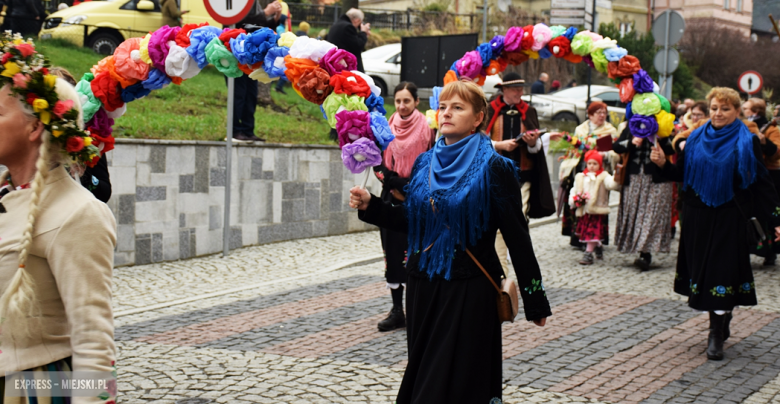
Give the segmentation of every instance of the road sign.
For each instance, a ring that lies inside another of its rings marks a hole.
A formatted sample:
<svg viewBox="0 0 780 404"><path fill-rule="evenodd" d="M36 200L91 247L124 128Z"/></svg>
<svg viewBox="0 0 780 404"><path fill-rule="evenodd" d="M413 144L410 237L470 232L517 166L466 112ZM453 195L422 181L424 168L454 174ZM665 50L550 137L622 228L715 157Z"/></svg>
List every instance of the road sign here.
<svg viewBox="0 0 780 404"><path fill-rule="evenodd" d="M673 45L680 41L685 29L685 23L684 19L680 13L673 10L666 10L657 16L652 27L652 31L656 44L662 46L666 45L665 39L668 31L668 45Z"/></svg>
<svg viewBox="0 0 780 404"><path fill-rule="evenodd" d="M580 9L585 9L585 0L551 0L551 9L567 8Z"/></svg>
<svg viewBox="0 0 780 404"><path fill-rule="evenodd" d="M596 6L601 8L608 9L612 10L612 1L610 0L596 0Z"/></svg>
<svg viewBox="0 0 780 404"><path fill-rule="evenodd" d="M225 25L229 25L237 23L246 17L255 3L253 0L203 0L206 8L211 17L218 22Z"/></svg>
<svg viewBox="0 0 780 404"><path fill-rule="evenodd" d="M760 91L763 85L763 78L759 73L755 71L750 70L741 74L738 80L738 85L741 91L751 95L756 93Z"/></svg>
<svg viewBox="0 0 780 404"><path fill-rule="evenodd" d="M574 9L551 9L550 12L551 17L557 17L580 18L585 18L585 10L581 9L580 10Z"/></svg>
<svg viewBox="0 0 780 404"><path fill-rule="evenodd" d="M562 25L581 26L585 24L584 18L571 18L555 17L550 19L550 25Z"/></svg>
<svg viewBox="0 0 780 404"><path fill-rule="evenodd" d="M586 12L585 17L584 15L584 20L589 23L592 23L593 21L593 15L589 13Z"/></svg>
<svg viewBox="0 0 780 404"><path fill-rule="evenodd" d="M660 74L664 75L668 75L673 73L677 68L679 64L679 54L677 50L673 48L668 48L668 58L666 58L664 54L665 52L663 49L659 51L656 54L654 58L654 67ZM666 59L666 66L664 66L664 60Z"/></svg>

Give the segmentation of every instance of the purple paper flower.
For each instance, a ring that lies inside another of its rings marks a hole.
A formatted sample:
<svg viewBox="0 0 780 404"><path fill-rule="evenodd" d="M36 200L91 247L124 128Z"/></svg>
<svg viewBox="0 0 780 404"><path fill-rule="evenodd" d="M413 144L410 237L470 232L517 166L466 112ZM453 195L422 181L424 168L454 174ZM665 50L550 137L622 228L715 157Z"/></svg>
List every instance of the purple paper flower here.
<svg viewBox="0 0 780 404"><path fill-rule="evenodd" d="M587 56L583 56L583 62L584 62L591 68L595 68L595 66L590 55L585 55Z"/></svg>
<svg viewBox="0 0 780 404"><path fill-rule="evenodd" d="M383 151L385 150L391 141L393 141L395 137L392 132L386 117L381 113L375 112L370 114L370 123L372 132L377 142Z"/></svg>
<svg viewBox="0 0 780 404"><path fill-rule="evenodd" d="M153 33L151 35L148 46L148 51L153 67L161 71L165 71L165 60L169 51L169 41L175 41L175 38L181 29L181 27L175 27L163 26Z"/></svg>
<svg viewBox="0 0 780 404"><path fill-rule="evenodd" d="M107 112L101 107L85 125L85 128L88 128L104 135L104 136L112 134L114 122L114 119L108 117Z"/></svg>
<svg viewBox="0 0 780 404"><path fill-rule="evenodd" d="M358 174L362 172L367 168L377 166L381 164L382 160L381 152L375 143L367 138L360 138L352 143L345 145L342 149L342 160L345 166L354 174Z"/></svg>
<svg viewBox="0 0 780 404"><path fill-rule="evenodd" d="M127 103L144 97L150 94L151 90L144 87L142 82L138 82L121 90L121 98L123 102Z"/></svg>
<svg viewBox="0 0 780 404"><path fill-rule="evenodd" d="M164 72L154 68L149 68L149 74L147 80L143 81L142 84L145 89L152 90L158 90L164 88L171 83L171 79Z"/></svg>
<svg viewBox="0 0 780 404"><path fill-rule="evenodd" d="M648 75L646 71L641 68L638 72L633 75L634 89L637 93L647 93L653 91L653 82L652 78Z"/></svg>
<svg viewBox="0 0 780 404"><path fill-rule="evenodd" d="M376 139L371 130L371 118L369 112L365 111L352 111L344 110L335 114L336 124L336 129L338 134L339 146L343 148L345 145L353 142L360 138L367 138L372 141Z"/></svg>
<svg viewBox="0 0 780 404"><path fill-rule="evenodd" d="M460 76L465 76L473 79L478 77L482 70L482 60L480 54L476 51L470 51L465 54L462 58L458 60L457 65Z"/></svg>
<svg viewBox="0 0 780 404"><path fill-rule="evenodd" d="M504 41L505 37L502 35L495 35L492 40L491 38L490 45L492 49L493 55L500 55L503 50L504 46Z"/></svg>
<svg viewBox="0 0 780 404"><path fill-rule="evenodd" d="M655 117L635 114L630 119L628 125L633 136L640 138L647 138L655 135L658 131L658 124Z"/></svg>
<svg viewBox="0 0 780 404"><path fill-rule="evenodd" d="M342 71L346 70L348 71L357 70L357 59L353 54L343 49L331 48L322 58L319 63L320 67L326 71L332 76L338 74Z"/></svg>
<svg viewBox="0 0 780 404"><path fill-rule="evenodd" d="M490 43L482 43L476 49L479 54L482 61L482 68L486 67L489 65L492 58L492 48Z"/></svg>
<svg viewBox="0 0 780 404"><path fill-rule="evenodd" d="M523 36L524 31L522 27L510 27L504 39L504 51L509 52L513 52L521 50L521 43Z"/></svg>

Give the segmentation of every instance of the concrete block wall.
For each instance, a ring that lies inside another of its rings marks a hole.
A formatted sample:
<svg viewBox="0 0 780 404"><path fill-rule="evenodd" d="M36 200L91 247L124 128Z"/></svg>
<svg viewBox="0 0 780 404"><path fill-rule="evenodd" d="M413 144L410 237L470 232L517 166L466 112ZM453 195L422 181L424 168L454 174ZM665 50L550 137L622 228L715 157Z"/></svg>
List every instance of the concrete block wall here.
<svg viewBox="0 0 780 404"><path fill-rule="evenodd" d="M227 164L225 143L215 142L117 139L116 148L107 155L113 191L108 204L117 219L118 242L114 263L118 266L168 261L221 252L223 248L224 204ZM342 234L374 228L358 220L355 212L348 207L349 188L362 182L363 174L354 175L343 166L337 146L266 144L260 145L234 144L232 151L230 234L230 248L310 237ZM371 174L367 188L378 196L382 186Z"/></svg>

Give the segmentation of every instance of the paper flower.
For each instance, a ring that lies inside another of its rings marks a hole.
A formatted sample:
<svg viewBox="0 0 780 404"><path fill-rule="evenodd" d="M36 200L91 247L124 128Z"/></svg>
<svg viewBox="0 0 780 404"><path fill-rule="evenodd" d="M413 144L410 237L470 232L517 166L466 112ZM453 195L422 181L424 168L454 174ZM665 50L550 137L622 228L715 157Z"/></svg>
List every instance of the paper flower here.
<svg viewBox="0 0 780 404"><path fill-rule="evenodd" d="M587 31L583 31L574 36L574 38L571 42L572 53L579 55L584 57L588 55L592 52L593 48L593 41L592 36L588 35Z"/></svg>
<svg viewBox="0 0 780 404"><path fill-rule="evenodd" d="M635 114L650 116L657 114L661 110L661 106L660 99L653 93L645 93L641 94L638 94L633 98L632 103L632 112Z"/></svg>
<svg viewBox="0 0 780 404"><path fill-rule="evenodd" d="M378 112L382 114L386 114L387 112L384 106L384 102L383 98L372 93L367 99L366 97L365 103L367 107L369 112Z"/></svg>
<svg viewBox="0 0 780 404"><path fill-rule="evenodd" d="M329 42L308 37L299 37L291 47L289 53L292 58L309 59L319 64L320 59L326 55L328 51L336 46Z"/></svg>
<svg viewBox="0 0 780 404"><path fill-rule="evenodd" d="M489 65L490 62L493 57L492 48L490 43L483 43L478 46L476 50L480 57L482 61L482 67L485 68Z"/></svg>
<svg viewBox="0 0 780 404"><path fill-rule="evenodd" d="M617 41L609 38L605 37L599 40L594 40L594 44L593 45L595 49L603 49L601 50L613 49L617 47Z"/></svg>
<svg viewBox="0 0 780 404"><path fill-rule="evenodd" d="M342 160L345 166L354 174L362 173L367 168L377 166L382 163L381 151L373 141L365 138L361 138L352 143L345 145L342 149Z"/></svg>
<svg viewBox="0 0 780 404"><path fill-rule="evenodd" d="M202 69L209 64L205 52L206 47L214 38L218 38L222 31L223 30L212 26L205 26L192 30L189 37L190 41L190 45L186 49L188 54L197 61L198 67Z"/></svg>
<svg viewBox="0 0 780 404"><path fill-rule="evenodd" d="M572 63L580 63L583 61L583 57L578 55L573 54L575 53L571 53L562 58Z"/></svg>
<svg viewBox="0 0 780 404"><path fill-rule="evenodd" d="M319 105L323 103L326 98L330 95L333 90L329 83L330 79L330 75L323 69L319 67L305 71L294 86L296 86L300 92L303 98L311 102Z"/></svg>
<svg viewBox="0 0 780 404"><path fill-rule="evenodd" d="M230 52L218 38L213 38L211 42L206 47L205 51L208 62L215 66L216 69L228 77L240 77L244 73L237 67L238 62L234 55Z"/></svg>
<svg viewBox="0 0 780 404"><path fill-rule="evenodd" d="M185 24L177 34L175 38L175 41L177 45L185 49L190 46L191 42L190 39L190 35L193 30L204 26L208 26L208 22L204 22L199 24Z"/></svg>
<svg viewBox="0 0 780 404"><path fill-rule="evenodd" d="M357 70L352 70L351 73L361 77L365 80L368 85L370 89L372 94L379 96L381 96L381 89L377 86L376 85L372 77L364 73Z"/></svg>
<svg viewBox="0 0 780 404"><path fill-rule="evenodd" d="M652 92L653 88L653 81L650 77L645 70L641 69L639 71L633 74L633 78L634 90L638 93L648 93Z"/></svg>
<svg viewBox="0 0 780 404"><path fill-rule="evenodd" d="M314 69L319 67L318 63L313 61L309 59L295 58L288 54L284 59L286 68L285 73L286 76L291 83L296 83L302 75L302 74L308 70Z"/></svg>
<svg viewBox="0 0 780 404"><path fill-rule="evenodd" d="M144 88L142 81L135 84L122 89L120 96L122 102L127 103L144 97L150 94L151 90Z"/></svg>
<svg viewBox="0 0 780 404"><path fill-rule="evenodd" d="M444 77L443 82L445 86L451 82L458 81L458 77L456 72L452 70L448 70Z"/></svg>
<svg viewBox="0 0 780 404"><path fill-rule="evenodd" d="M594 68L595 68L595 66L592 59L590 55L585 55L587 56L582 56L582 61L586 63L589 67Z"/></svg>
<svg viewBox="0 0 780 404"><path fill-rule="evenodd" d="M262 59L258 59L251 53L246 50L245 45L247 35L243 33L239 33L236 37L229 39L226 46L237 60L239 64L251 65L264 60ZM267 46L266 48L262 51L267 51Z"/></svg>
<svg viewBox="0 0 780 404"><path fill-rule="evenodd" d="M504 53L502 57L506 59L507 63L514 66L521 64L529 60L529 56L527 54L520 52L511 52L509 53Z"/></svg>
<svg viewBox="0 0 780 404"><path fill-rule="evenodd" d="M439 87L437 86L432 88L432 96L429 97L429 105L432 110L438 110L439 106L439 98L441 93L443 89L443 87Z"/></svg>
<svg viewBox="0 0 780 404"><path fill-rule="evenodd" d="M343 71L351 71L357 69L357 59L353 54L345 50L333 47L319 60L319 66L331 75L336 75Z"/></svg>
<svg viewBox="0 0 780 404"><path fill-rule="evenodd" d="M165 73L153 68L148 71L149 73L148 78L142 82L143 87L150 90L158 90L167 87L171 83L171 79Z"/></svg>
<svg viewBox="0 0 780 404"><path fill-rule="evenodd" d="M113 56L114 55L110 55L105 57L99 61L96 65L94 65L90 68L90 72L94 75L107 71L109 63L112 62Z"/></svg>
<svg viewBox="0 0 780 404"><path fill-rule="evenodd" d="M498 59L490 61L490 63L485 70L484 75L489 76L499 74L505 70L507 66L506 60L502 58L498 58Z"/></svg>
<svg viewBox="0 0 780 404"><path fill-rule="evenodd" d="M248 35L243 42L243 46L246 54L250 55L245 62L239 60L240 63L253 64L259 62L264 61L266 54L272 47L276 46L279 37L274 31L265 27ZM231 47L233 42L231 40Z"/></svg>
<svg viewBox="0 0 780 404"><path fill-rule="evenodd" d="M524 34L523 28L519 27L510 27L504 39L503 44L503 51L509 52L513 52L521 50L521 42Z"/></svg>
<svg viewBox="0 0 780 404"><path fill-rule="evenodd" d="M369 86L363 78L351 72L343 71L341 73L331 76L329 85L333 87L335 93L351 95L356 95L365 98L372 94Z"/></svg>
<svg viewBox="0 0 780 404"><path fill-rule="evenodd" d="M532 33L534 42L530 49L537 52L544 48L549 42L552 38L552 32L546 24L542 23L537 23L534 27Z"/></svg>
<svg viewBox="0 0 780 404"><path fill-rule="evenodd" d="M478 77L480 75L482 68L482 61L481 57L477 51L470 51L465 54L462 58L458 60L457 65L460 76L465 76L473 79Z"/></svg>
<svg viewBox="0 0 780 404"><path fill-rule="evenodd" d="M111 77L108 72L103 72L95 76L95 77L90 84L92 92L97 99L99 99L106 111L113 111L124 104L121 98L121 93L119 83Z"/></svg>
<svg viewBox="0 0 780 404"><path fill-rule="evenodd" d="M580 33L587 35L591 38L594 43L603 39L604 38L600 35L596 33L592 32L588 30L584 30L586 31L581 31Z"/></svg>
<svg viewBox="0 0 780 404"><path fill-rule="evenodd" d="M335 129L337 124L335 116L337 112L342 110L355 111L361 110L367 112L367 108L364 102L364 98L357 96L348 96L345 94L340 94L333 92L325 100L322 105L327 117L328 122L331 127Z"/></svg>
<svg viewBox="0 0 780 404"><path fill-rule="evenodd" d="M150 66L141 59L140 52L140 46L141 38L130 38L121 43L116 49L114 53L114 69L117 74L127 79L134 79L140 81L147 79Z"/></svg>
<svg viewBox="0 0 780 404"><path fill-rule="evenodd" d="M652 93L658 98L661 106L661 109L669 113L671 113L671 105L669 101L664 96L659 94L656 92Z"/></svg>
<svg viewBox="0 0 780 404"><path fill-rule="evenodd" d="M572 26L571 26L561 35L567 38L571 42L578 32L577 28Z"/></svg>
<svg viewBox="0 0 780 404"><path fill-rule="evenodd" d="M633 116L632 107L632 102L628 102L626 105L625 110L625 119L628 120Z"/></svg>
<svg viewBox="0 0 780 404"><path fill-rule="evenodd" d="M670 136L674 129L675 115L663 110L654 116L658 124L658 129L657 134L659 138L665 138Z"/></svg>
<svg viewBox="0 0 780 404"><path fill-rule="evenodd" d="M133 78L126 78L118 73L116 70L114 57L107 60L106 67L106 72L124 88L134 84L140 80Z"/></svg>
<svg viewBox="0 0 780 404"><path fill-rule="evenodd" d="M119 118L125 114L127 110L127 104L123 103L121 106L112 111L106 111L106 115L110 118L115 120ZM103 106L102 110L106 109Z"/></svg>
<svg viewBox="0 0 780 404"><path fill-rule="evenodd" d="M168 54L171 44L175 44L175 37L181 29L179 26L175 27L163 26L153 33L149 41L148 50L150 58L152 62L152 66L161 71L165 71L165 60Z"/></svg>
<svg viewBox="0 0 780 404"><path fill-rule="evenodd" d="M274 78L269 77L263 68L259 68L252 71L249 75L250 79L263 83L267 84L280 79L278 77ZM293 84L293 88L298 91Z"/></svg>
<svg viewBox="0 0 780 404"><path fill-rule="evenodd" d="M520 50L530 50L534 44L535 40L533 36L534 25L528 25L523 28L523 35L521 41L521 45Z"/></svg>
<svg viewBox="0 0 780 404"><path fill-rule="evenodd" d="M641 68L639 60L635 57L630 55L627 55L619 60L616 64L615 62L610 62L608 69L609 78L619 78L628 77L638 72Z"/></svg>
<svg viewBox="0 0 780 404"><path fill-rule="evenodd" d="M392 132L388 122L384 114L377 112L372 112L370 115L370 124L373 135L382 150L386 149L389 143L393 141L395 137Z"/></svg>
<svg viewBox="0 0 780 404"><path fill-rule="evenodd" d="M602 73L607 73L608 61L605 56L602 49L595 49L590 55L592 61L596 70Z"/></svg>
<svg viewBox="0 0 780 404"><path fill-rule="evenodd" d="M538 54L540 59L547 59L553 56L549 49L546 46L538 51Z"/></svg>
<svg viewBox="0 0 780 404"><path fill-rule="evenodd" d="M284 32L284 33L280 35L278 40L277 42L277 46L281 46L289 48L293 45L296 40L297 40L298 36L291 32Z"/></svg>
<svg viewBox="0 0 780 404"><path fill-rule="evenodd" d="M570 41L564 36L559 36L553 39L548 43L548 48L553 55L558 58L562 58L570 54L571 50Z"/></svg>
<svg viewBox="0 0 780 404"><path fill-rule="evenodd" d="M189 79L197 75L201 70L198 66L197 61L190 56L183 47L175 44L170 46L168 55L165 62L166 74L172 77L179 77L184 80Z"/></svg>
<svg viewBox="0 0 780 404"><path fill-rule="evenodd" d="M604 54L608 61L613 62L618 62L622 58L628 54L627 49L619 47L604 50Z"/></svg>
<svg viewBox="0 0 780 404"><path fill-rule="evenodd" d="M99 110L102 105L100 101L94 95L91 88L91 82L82 78L76 85L76 90L79 95L80 102L82 107L83 119L87 121Z"/></svg>
<svg viewBox="0 0 780 404"><path fill-rule="evenodd" d="M505 37L502 35L496 35L491 39L490 44L492 50L492 54L495 55L500 55L502 52L504 48L504 41Z"/></svg>
<svg viewBox="0 0 780 404"><path fill-rule="evenodd" d="M285 75L286 66L284 57L288 55L288 48L276 46L269 49L266 54L264 62L262 66L270 78L280 77Z"/></svg>
<svg viewBox="0 0 780 404"><path fill-rule="evenodd" d="M629 126L631 133L634 137L643 138L648 138L654 135L658 132L658 124L654 116L647 116L639 114L634 114L629 120L628 126Z"/></svg>
<svg viewBox="0 0 780 404"><path fill-rule="evenodd" d="M438 110L437 110L430 109L426 111L426 118L429 128L434 129L438 129Z"/></svg>
<svg viewBox="0 0 780 404"><path fill-rule="evenodd" d="M636 93L634 85L634 78L626 78L621 81L622 82L618 85L621 102L626 103L630 102L632 100Z"/></svg>
<svg viewBox="0 0 780 404"><path fill-rule="evenodd" d="M144 36L139 44L139 53L141 60L151 66L152 62L148 52L148 45L151 38L151 33Z"/></svg>
<svg viewBox="0 0 780 404"><path fill-rule="evenodd" d="M335 114L337 124L336 128L338 135L339 147L343 148L345 145L353 142L360 138L368 138L373 141L375 138L371 129L371 121L370 112L357 110L359 111L342 110Z"/></svg>
<svg viewBox="0 0 780 404"><path fill-rule="evenodd" d="M235 39L242 35L246 35L246 31L243 29L237 29L225 28L219 35L219 39L228 50L232 52L230 41L231 39Z"/></svg>
<svg viewBox="0 0 780 404"><path fill-rule="evenodd" d="M92 144L103 154L114 149L115 141L114 137L112 135L112 128L114 124L114 119L109 117L104 109L100 108L84 126L90 131L90 135L92 139Z"/></svg>
<svg viewBox="0 0 780 404"><path fill-rule="evenodd" d="M552 39L554 39L561 36L562 35L566 32L567 28L561 25L555 25L550 27L551 32L552 36Z"/></svg>

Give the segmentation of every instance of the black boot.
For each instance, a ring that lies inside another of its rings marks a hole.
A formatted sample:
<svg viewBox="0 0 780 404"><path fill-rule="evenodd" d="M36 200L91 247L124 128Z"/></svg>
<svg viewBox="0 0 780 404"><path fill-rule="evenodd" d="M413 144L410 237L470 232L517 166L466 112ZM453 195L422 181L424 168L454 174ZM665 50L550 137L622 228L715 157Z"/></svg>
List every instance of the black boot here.
<svg viewBox="0 0 780 404"><path fill-rule="evenodd" d="M391 331L397 329L406 327L405 316L402 308L398 307L394 307L389 314L387 318L383 320L378 323L378 329L381 331Z"/></svg>
<svg viewBox="0 0 780 404"><path fill-rule="evenodd" d="M716 314L713 312L709 312L710 324L708 342L708 347L706 351L708 359L720 361L724 358L723 346L724 344L724 330L725 316Z"/></svg>
<svg viewBox="0 0 780 404"><path fill-rule="evenodd" d="M723 337L724 343L730 336L730 323L732 319L732 312L728 312L723 316L724 318L723 331Z"/></svg>
<svg viewBox="0 0 780 404"><path fill-rule="evenodd" d="M652 260L652 257L650 253L640 253L640 257L634 261L634 265L638 266L642 272L647 271L650 269L650 265Z"/></svg>

